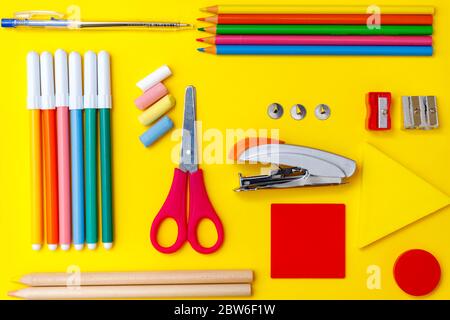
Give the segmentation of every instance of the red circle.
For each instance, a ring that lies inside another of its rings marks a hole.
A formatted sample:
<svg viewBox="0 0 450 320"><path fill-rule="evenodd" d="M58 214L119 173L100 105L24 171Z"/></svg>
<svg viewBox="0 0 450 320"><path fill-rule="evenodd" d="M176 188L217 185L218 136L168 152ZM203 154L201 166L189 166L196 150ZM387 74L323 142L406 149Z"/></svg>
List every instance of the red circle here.
<svg viewBox="0 0 450 320"><path fill-rule="evenodd" d="M423 296L429 294L436 288L440 281L441 275L441 270L438 260L430 253L423 250L411 250L402 254L397 260L394 266L394 276L397 283L400 288L407 293L413 296Z"/></svg>

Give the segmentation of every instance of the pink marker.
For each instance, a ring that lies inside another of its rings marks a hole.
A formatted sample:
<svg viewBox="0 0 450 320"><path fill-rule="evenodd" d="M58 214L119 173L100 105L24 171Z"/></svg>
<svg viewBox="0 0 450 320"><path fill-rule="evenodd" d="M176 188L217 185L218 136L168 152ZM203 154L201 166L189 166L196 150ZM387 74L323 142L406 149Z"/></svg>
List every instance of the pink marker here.
<svg viewBox="0 0 450 320"><path fill-rule="evenodd" d="M220 45L318 45L355 46L432 46L432 36L338 36L294 35L219 35L214 37L199 39L199 41Z"/></svg>
<svg viewBox="0 0 450 320"><path fill-rule="evenodd" d="M55 54L55 75L57 123L58 178L59 210L59 237L62 250L69 250L71 243L71 206L70 173L70 144L69 121L69 110L68 70L67 55L65 51L58 49Z"/></svg>

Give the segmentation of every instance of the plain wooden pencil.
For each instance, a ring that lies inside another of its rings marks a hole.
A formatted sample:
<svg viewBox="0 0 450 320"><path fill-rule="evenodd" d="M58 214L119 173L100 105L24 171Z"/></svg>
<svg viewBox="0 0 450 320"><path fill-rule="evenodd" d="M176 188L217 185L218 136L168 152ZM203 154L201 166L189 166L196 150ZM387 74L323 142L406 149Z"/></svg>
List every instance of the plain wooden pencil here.
<svg viewBox="0 0 450 320"><path fill-rule="evenodd" d="M146 298L177 298L182 297L186 298L195 297L245 297L251 295L251 284L214 284L210 285L200 284L194 285L149 285L127 286L92 286L70 287L32 287L10 292L8 296L30 300L73 300L96 299L122 299L127 298L131 299Z"/></svg>
<svg viewBox="0 0 450 320"><path fill-rule="evenodd" d="M253 271L249 270L206 270L204 271L159 271L137 272L92 272L80 273L78 278L76 274L64 273L33 273L22 276L17 282L26 285L34 287L39 287L48 286L52 287L61 286L80 286L123 285L145 285L168 284L220 284L243 283L251 283L253 280Z"/></svg>

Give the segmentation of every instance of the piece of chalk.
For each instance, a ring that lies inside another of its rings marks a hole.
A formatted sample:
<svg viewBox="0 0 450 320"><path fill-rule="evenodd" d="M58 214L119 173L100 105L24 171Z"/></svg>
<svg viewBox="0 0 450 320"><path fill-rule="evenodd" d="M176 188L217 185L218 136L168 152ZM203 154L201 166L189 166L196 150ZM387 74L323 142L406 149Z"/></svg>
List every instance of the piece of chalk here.
<svg viewBox="0 0 450 320"><path fill-rule="evenodd" d="M172 120L169 117L165 116L164 117L151 127L144 133L139 137L140 141L144 144L145 147L148 147L173 128L174 125Z"/></svg>
<svg viewBox="0 0 450 320"><path fill-rule="evenodd" d="M174 97L169 94L164 97L156 103L151 107L144 111L138 118L139 122L143 124L144 125L149 125L155 121L163 115L169 110L173 107L175 106L175 101Z"/></svg>
<svg viewBox="0 0 450 320"><path fill-rule="evenodd" d="M135 100L135 105L136 105L138 109L143 110L147 109L148 107L152 105L163 97L167 95L169 93L167 88L164 84L160 83L157 84L146 91L139 97Z"/></svg>
<svg viewBox="0 0 450 320"><path fill-rule="evenodd" d="M167 65L164 65L159 68L138 82L137 85L141 90L145 91L154 86L158 83L161 82L167 78L172 75L172 73L170 69Z"/></svg>

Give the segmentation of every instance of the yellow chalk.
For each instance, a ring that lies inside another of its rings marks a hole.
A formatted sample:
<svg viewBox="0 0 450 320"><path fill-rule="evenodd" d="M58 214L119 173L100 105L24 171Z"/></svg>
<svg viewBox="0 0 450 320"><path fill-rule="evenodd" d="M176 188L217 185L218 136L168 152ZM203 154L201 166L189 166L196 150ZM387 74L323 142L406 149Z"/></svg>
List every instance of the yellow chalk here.
<svg viewBox="0 0 450 320"><path fill-rule="evenodd" d="M172 95L168 94L157 102L152 106L142 113L138 118L139 122L140 122L144 125L149 125L155 121L175 106L175 99Z"/></svg>

